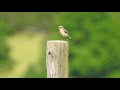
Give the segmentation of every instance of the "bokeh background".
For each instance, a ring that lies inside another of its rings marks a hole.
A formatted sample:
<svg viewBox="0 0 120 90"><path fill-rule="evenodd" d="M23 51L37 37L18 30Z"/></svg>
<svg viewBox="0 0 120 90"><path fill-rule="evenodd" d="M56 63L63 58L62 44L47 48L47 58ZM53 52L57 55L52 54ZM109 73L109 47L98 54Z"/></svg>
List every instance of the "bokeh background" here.
<svg viewBox="0 0 120 90"><path fill-rule="evenodd" d="M69 51L69 72L70 78L119 78L120 76L120 13L118 12L0 12L0 78L46 78L46 46L47 40L61 40L63 39L60 34L58 30L58 25L63 25L65 28L69 33L73 40L68 42L70 46Z"/></svg>

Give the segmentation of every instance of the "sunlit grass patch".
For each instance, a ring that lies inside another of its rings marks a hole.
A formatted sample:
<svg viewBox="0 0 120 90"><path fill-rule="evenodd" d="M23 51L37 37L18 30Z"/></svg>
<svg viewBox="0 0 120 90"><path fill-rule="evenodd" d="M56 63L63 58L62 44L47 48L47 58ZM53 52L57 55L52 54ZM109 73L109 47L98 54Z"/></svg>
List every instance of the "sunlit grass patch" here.
<svg viewBox="0 0 120 90"><path fill-rule="evenodd" d="M30 65L37 65L37 63L38 63L40 59L40 54L41 56L40 52L42 48L41 48L44 35L40 33L32 36L30 36L26 34L20 33L22 34L17 34L8 38L8 43L11 49L10 55L12 59L16 64L14 66L14 70L11 70L13 71L7 73L7 72L4 74L0 74L0 77L24 77L24 76L26 73Z"/></svg>

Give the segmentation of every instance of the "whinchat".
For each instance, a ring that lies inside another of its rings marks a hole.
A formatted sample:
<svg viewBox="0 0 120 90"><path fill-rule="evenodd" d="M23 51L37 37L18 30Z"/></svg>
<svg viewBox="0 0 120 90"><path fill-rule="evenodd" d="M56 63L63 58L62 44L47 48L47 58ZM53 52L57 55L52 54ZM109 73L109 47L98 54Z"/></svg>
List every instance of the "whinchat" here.
<svg viewBox="0 0 120 90"><path fill-rule="evenodd" d="M72 40L70 36L69 37L69 33L65 30L63 26L58 26L58 28L61 34L64 38L70 38L68 39Z"/></svg>

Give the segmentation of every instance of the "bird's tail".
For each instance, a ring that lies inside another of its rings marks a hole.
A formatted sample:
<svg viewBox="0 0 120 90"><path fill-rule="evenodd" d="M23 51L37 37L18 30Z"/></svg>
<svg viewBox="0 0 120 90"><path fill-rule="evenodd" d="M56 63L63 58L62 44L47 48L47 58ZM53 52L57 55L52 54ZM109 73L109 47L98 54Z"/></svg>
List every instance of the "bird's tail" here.
<svg viewBox="0 0 120 90"><path fill-rule="evenodd" d="M69 39L72 40L72 38L68 36Z"/></svg>

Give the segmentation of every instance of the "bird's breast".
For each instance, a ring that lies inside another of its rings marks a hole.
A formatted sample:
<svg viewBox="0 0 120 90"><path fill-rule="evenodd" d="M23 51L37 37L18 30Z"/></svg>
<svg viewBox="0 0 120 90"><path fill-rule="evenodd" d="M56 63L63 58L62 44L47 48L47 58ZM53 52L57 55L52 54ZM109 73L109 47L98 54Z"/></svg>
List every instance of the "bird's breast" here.
<svg viewBox="0 0 120 90"><path fill-rule="evenodd" d="M59 32L60 30L61 35L65 37L66 36L66 32L65 34L64 30L60 29Z"/></svg>

